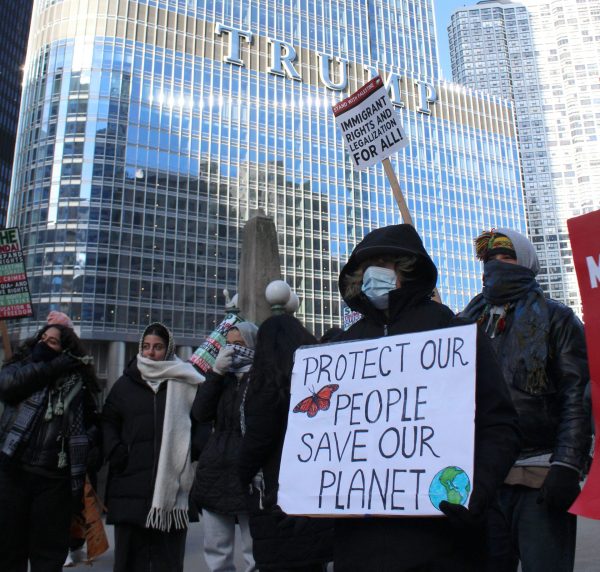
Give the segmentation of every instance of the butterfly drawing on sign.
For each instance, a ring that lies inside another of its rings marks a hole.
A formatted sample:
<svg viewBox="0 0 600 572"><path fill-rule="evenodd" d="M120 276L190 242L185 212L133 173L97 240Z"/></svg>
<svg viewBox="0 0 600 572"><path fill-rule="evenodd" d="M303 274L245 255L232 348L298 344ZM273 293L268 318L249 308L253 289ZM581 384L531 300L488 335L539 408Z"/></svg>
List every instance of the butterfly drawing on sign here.
<svg viewBox="0 0 600 572"><path fill-rule="evenodd" d="M317 392L312 391L312 395L302 400L294 407L293 412L307 413L308 417L313 417L321 410L328 410L330 406L330 400L333 393L338 390L339 386L338 384L330 384L323 387Z"/></svg>

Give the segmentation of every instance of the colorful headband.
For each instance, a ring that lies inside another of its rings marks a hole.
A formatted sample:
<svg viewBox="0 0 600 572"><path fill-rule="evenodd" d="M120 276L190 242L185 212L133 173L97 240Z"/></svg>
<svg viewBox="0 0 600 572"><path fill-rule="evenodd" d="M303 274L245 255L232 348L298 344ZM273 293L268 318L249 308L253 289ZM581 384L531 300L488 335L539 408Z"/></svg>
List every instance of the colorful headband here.
<svg viewBox="0 0 600 572"><path fill-rule="evenodd" d="M478 259L485 262L490 256L497 254L506 254L516 258L516 252L513 243L507 236L497 233L493 229L490 231L485 231L474 240L475 245L476 255Z"/></svg>

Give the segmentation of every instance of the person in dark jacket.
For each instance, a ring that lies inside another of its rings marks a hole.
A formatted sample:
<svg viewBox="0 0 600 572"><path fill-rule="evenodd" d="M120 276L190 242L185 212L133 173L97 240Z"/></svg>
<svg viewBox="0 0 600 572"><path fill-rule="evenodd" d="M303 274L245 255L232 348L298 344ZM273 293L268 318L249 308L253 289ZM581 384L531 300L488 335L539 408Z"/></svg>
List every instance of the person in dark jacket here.
<svg viewBox="0 0 600 572"><path fill-rule="evenodd" d="M71 328L56 324L44 326L32 339L26 341L0 371L0 400L6 405L0 421L0 569L4 572L24 572L29 562L32 572L57 572L61 570L69 549L71 515L81 511L88 451L97 438L98 426L94 394L99 388L91 363L78 337Z"/></svg>
<svg viewBox="0 0 600 572"><path fill-rule="evenodd" d="M333 529L330 520L286 516L276 504L279 485L279 472L283 445L287 424L290 397L291 375L295 350L304 345L315 345L317 341L294 316L284 314L270 317L259 327L254 361L250 374L249 388L244 405L244 419L245 431L239 461L240 477L244 486L254 483L253 509L250 515L250 528L253 540L253 553L259 571L321 572L332 558Z"/></svg>
<svg viewBox="0 0 600 572"><path fill-rule="evenodd" d="M576 536L576 517L567 511L579 493L579 483L589 450L591 430L583 396L589 380L583 327L570 308L544 296L535 278L540 266L534 248L526 237L513 230L500 228L482 234L475 240L477 257L484 262L483 291L469 303L462 315L478 322L491 340L519 417L523 440L521 452L505 481L489 514L490 559L488 570L516 571L520 560L524 569L532 571L573 571Z"/></svg>
<svg viewBox="0 0 600 572"><path fill-rule="evenodd" d="M237 465L242 438L240 411L242 401L248 387L248 373L252 364L256 340L257 326L249 322L239 322L229 330L226 336L227 344L220 349L213 369L206 374L206 381L198 390L192 410L193 419L198 423L211 423L213 431L199 457L193 491L193 500L202 512L204 535L204 557L211 572L234 572L235 522L239 523L242 541L242 548L247 572L252 572L255 568L252 552L252 540L249 527L247 489L242 487L238 474Z"/></svg>
<svg viewBox="0 0 600 572"><path fill-rule="evenodd" d="M191 364L182 361L175 356L173 337L166 327L159 323L152 323L145 329L140 342L138 355L127 366L122 377L115 382L106 400L103 411L103 447L109 466L106 500L108 510L107 523L115 525L115 572L182 572L187 528L189 521L189 496L194 476L191 460L191 410L198 386L204 379Z"/></svg>
<svg viewBox="0 0 600 572"><path fill-rule="evenodd" d="M515 412L489 343L483 335L477 335L475 439L474 484L468 507L442 502L439 507L447 517L393 518L340 518L335 520L334 565L336 572L355 572L376 570L380 572L419 571L481 571L482 553L478 534L486 509L517 455L519 438ZM373 230L357 245L340 274L339 285L343 298L351 309L361 313L364 317L337 338L336 342L419 332L460 325L465 322L457 319L447 306L430 300L437 280L437 269L426 251L416 230L411 225L401 224Z"/></svg>

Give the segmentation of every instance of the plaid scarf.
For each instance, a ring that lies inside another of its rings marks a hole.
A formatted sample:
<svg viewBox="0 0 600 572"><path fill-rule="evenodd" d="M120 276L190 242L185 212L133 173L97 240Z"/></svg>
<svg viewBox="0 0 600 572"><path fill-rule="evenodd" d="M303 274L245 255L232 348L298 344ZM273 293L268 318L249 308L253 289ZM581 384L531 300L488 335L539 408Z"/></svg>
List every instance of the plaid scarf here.
<svg viewBox="0 0 600 572"><path fill-rule="evenodd" d="M229 370L232 373L246 373L250 371L254 359L255 353L254 349L236 344L227 344L227 348L233 348L234 352L232 359L232 364Z"/></svg>
<svg viewBox="0 0 600 572"><path fill-rule="evenodd" d="M5 438L2 449L2 453L12 458L21 444L27 443L32 433L36 421L41 415L48 391L48 387L36 392L24 401L18 409L13 423Z"/></svg>
<svg viewBox="0 0 600 572"><path fill-rule="evenodd" d="M87 459L89 447L89 441L84 422L83 393L83 381L78 374L74 374L78 380L72 385L68 396L65 400L65 411L64 422L69 425L63 433L63 450L64 452L65 437L68 441L68 445L70 465L71 489L73 495L81 494L84 488L87 468ZM71 414L70 419L67 413L70 407ZM73 401L72 405L69 404Z"/></svg>

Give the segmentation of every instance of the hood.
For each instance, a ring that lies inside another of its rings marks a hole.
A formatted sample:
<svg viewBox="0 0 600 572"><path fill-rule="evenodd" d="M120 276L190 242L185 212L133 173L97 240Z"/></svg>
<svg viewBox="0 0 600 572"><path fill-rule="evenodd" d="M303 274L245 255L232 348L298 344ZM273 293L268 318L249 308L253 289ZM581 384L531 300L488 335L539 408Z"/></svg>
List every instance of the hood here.
<svg viewBox="0 0 600 572"><path fill-rule="evenodd" d="M172 332L163 324L159 322L153 322L146 327L141 336L139 343L138 352L141 356L142 352L142 346L144 338L147 334L150 329L157 326L164 328L168 334L169 339L168 343L167 352L165 357L165 361L174 359L175 353L175 343Z"/></svg>
<svg viewBox="0 0 600 572"><path fill-rule="evenodd" d="M511 241L514 247L517 257L517 263L533 271L534 275L537 275L540 269L538 258L534 247L528 238L520 233L514 230L506 228L495 228L494 232L507 236Z"/></svg>
<svg viewBox="0 0 600 572"><path fill-rule="evenodd" d="M251 349L255 349L256 344L256 340L258 328L254 323L244 321L235 323L230 329L237 329L242 337L245 343L247 348Z"/></svg>
<svg viewBox="0 0 600 572"><path fill-rule="evenodd" d="M341 271L339 279L339 288L343 298L350 308L364 314L367 309L364 304L371 305L363 294L350 298L345 297L345 277L356 271L362 262L370 258L385 255L397 256L406 255L415 255L418 259L415 272L418 277L412 289L422 290L424 295L428 295L434 290L437 280L437 269L424 247L420 236L412 225L400 224L385 227L371 231L354 249L348 261Z"/></svg>

